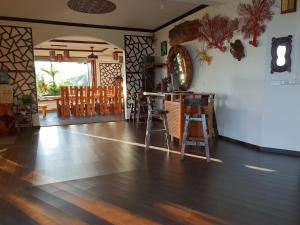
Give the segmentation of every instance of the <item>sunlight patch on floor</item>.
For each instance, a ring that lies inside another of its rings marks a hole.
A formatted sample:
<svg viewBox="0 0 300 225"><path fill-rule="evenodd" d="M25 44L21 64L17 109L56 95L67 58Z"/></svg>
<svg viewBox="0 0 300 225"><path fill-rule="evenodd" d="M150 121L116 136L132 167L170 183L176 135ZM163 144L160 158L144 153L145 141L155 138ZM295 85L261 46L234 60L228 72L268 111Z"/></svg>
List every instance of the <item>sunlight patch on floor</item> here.
<svg viewBox="0 0 300 225"><path fill-rule="evenodd" d="M21 211L27 216L37 223L43 225L50 225L65 224L80 225L84 225L88 224L80 220L71 216L71 215L66 214L59 210L55 208L48 205L43 204L39 204L39 202L37 201L32 201L23 196L15 194L10 194L4 198L5 200L15 207Z"/></svg>
<svg viewBox="0 0 300 225"><path fill-rule="evenodd" d="M276 170L266 168L254 166L249 165L245 165L246 168L258 171L265 172L276 172Z"/></svg>
<svg viewBox="0 0 300 225"><path fill-rule="evenodd" d="M213 216L206 213L197 211L193 209L185 207L181 205L169 202L163 202L165 203L160 203L156 205L159 214L160 214L177 223L183 224L198 225L225 225L226 223L216 217Z"/></svg>
<svg viewBox="0 0 300 225"><path fill-rule="evenodd" d="M115 142L140 147L145 149L145 144L137 143L138 142L133 142L122 140L111 138L106 137L102 136L93 135L84 133L71 131L63 130L65 132L73 134L80 135L103 140ZM206 157L185 153L185 156L187 156L204 160L206 160ZM167 152L168 152L168 149L166 148L154 146L150 146L150 149L152 149ZM215 158L210 158L211 161L220 163L224 162L222 160ZM180 152L172 150L170 150L170 153L177 154L181 154Z"/></svg>
<svg viewBox="0 0 300 225"><path fill-rule="evenodd" d="M134 213L128 210L121 207L105 201L101 199L89 198L88 196L82 197L70 192L69 187L64 184L58 184L60 183L52 185L60 190L60 191L55 192L55 196L88 212L96 216L101 219L113 224L121 224L142 225L140 224L147 225L159 225L155 222Z"/></svg>
<svg viewBox="0 0 300 225"><path fill-rule="evenodd" d="M4 149L0 149L0 153L2 153L8 150L8 148L2 148Z"/></svg>

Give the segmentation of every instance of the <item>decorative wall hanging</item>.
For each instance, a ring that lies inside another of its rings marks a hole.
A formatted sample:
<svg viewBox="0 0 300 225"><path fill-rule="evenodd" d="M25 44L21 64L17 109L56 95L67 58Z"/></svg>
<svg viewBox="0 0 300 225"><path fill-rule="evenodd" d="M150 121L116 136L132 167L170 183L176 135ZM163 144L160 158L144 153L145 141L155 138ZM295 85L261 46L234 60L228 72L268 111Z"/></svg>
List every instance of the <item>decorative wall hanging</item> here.
<svg viewBox="0 0 300 225"><path fill-rule="evenodd" d="M297 10L297 0L281 0L281 14L296 12Z"/></svg>
<svg viewBox="0 0 300 225"><path fill-rule="evenodd" d="M292 42L292 35L290 35L286 37L276 38L272 38L272 47L271 52L272 56L271 67L271 73L278 72L284 72L286 71L291 72L291 62Z"/></svg>
<svg viewBox="0 0 300 225"><path fill-rule="evenodd" d="M199 41L203 41L203 42L207 43L208 48L214 48L218 49L223 52L227 49L224 45L225 40L226 41L230 42L232 38L234 33L238 28L239 23L237 19L232 20L228 17L222 16L219 15L212 18L207 14L200 20L199 35Z"/></svg>
<svg viewBox="0 0 300 225"><path fill-rule="evenodd" d="M149 36L143 36L125 35L125 52L126 72L127 94L127 107L130 107L130 104L133 103L135 97L137 93L142 91L143 87L143 60L145 56L149 56L154 55L153 41L153 37Z"/></svg>
<svg viewBox="0 0 300 225"><path fill-rule="evenodd" d="M275 4L275 0L252 0L252 4L240 3L238 7L238 12L240 24L241 26L240 31L242 32L245 39L253 38L248 43L255 47L258 47L258 40L257 40L260 35L265 32L266 28L266 22L271 21L273 17L274 14L271 9L274 4Z"/></svg>
<svg viewBox="0 0 300 225"><path fill-rule="evenodd" d="M245 53L243 44L242 44L241 40L237 39L234 43L230 43L230 51L234 58L239 60L237 61L239 61L243 58L245 57Z"/></svg>
<svg viewBox="0 0 300 225"><path fill-rule="evenodd" d="M162 43L161 41L161 56L163 56L167 55L168 49L167 41L163 41Z"/></svg>
<svg viewBox="0 0 300 225"><path fill-rule="evenodd" d="M196 51L197 51L197 59L202 65L206 63L209 65L211 64L213 57L208 55L207 50L207 49L203 44L200 48L199 46Z"/></svg>
<svg viewBox="0 0 300 225"><path fill-rule="evenodd" d="M14 106L18 105L18 99L25 95L30 95L34 98L34 102L36 102L36 83L35 79L34 56L33 51L32 32L31 28L23 27L7 26L1 25L0 28L0 69L7 71L9 76L9 83L13 85L14 97ZM36 103L33 107L33 112L38 112Z"/></svg>
<svg viewBox="0 0 300 225"><path fill-rule="evenodd" d="M121 77L122 79L121 64L117 63L99 63L100 75L100 85L111 85L115 83L116 78Z"/></svg>
<svg viewBox="0 0 300 225"><path fill-rule="evenodd" d="M187 21L180 24L176 26L171 30L169 32L169 37L170 45L172 46L182 44L182 43L194 40L198 38L199 30L199 20L194 20L192 21Z"/></svg>
<svg viewBox="0 0 300 225"><path fill-rule="evenodd" d="M67 4L69 8L75 11L83 13L96 14L102 14L111 12L115 10L116 9L116 5L112 2L107 0L69 0Z"/></svg>

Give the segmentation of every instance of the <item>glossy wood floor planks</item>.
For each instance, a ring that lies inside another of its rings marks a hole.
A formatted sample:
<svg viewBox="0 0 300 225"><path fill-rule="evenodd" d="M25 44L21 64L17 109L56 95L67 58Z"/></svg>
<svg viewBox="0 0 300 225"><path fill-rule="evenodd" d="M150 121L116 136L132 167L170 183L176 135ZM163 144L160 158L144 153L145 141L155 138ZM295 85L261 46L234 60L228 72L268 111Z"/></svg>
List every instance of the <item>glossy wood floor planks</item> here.
<svg viewBox="0 0 300 225"><path fill-rule="evenodd" d="M184 161L179 160L181 155L152 149L148 152L144 152L145 125L135 125L125 122L112 122L108 123L44 128L32 131L24 131L17 139L15 144L9 146L9 151L0 153L0 224L8 225L13 224L123 224L200 224L210 225L215 224L260 225L300 225L300 158L259 152L246 147L220 140L210 154L216 160L208 164L205 159L186 157ZM152 144L164 148L162 136L154 135ZM188 152L204 156L203 150L188 149ZM180 147L174 144L173 150L179 151Z"/></svg>

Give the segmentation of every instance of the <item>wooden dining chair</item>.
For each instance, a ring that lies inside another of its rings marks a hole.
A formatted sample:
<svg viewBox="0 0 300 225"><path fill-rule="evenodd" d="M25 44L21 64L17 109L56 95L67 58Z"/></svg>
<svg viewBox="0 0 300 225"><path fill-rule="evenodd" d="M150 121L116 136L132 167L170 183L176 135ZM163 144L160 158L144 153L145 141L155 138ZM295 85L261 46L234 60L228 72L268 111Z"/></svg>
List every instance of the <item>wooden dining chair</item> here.
<svg viewBox="0 0 300 225"><path fill-rule="evenodd" d="M119 114L123 112L123 100L122 95L123 97L122 93L123 91L122 87L122 83L121 82L117 82L119 83L116 83L115 90L114 103L113 107L114 105L113 111L114 113Z"/></svg>
<svg viewBox="0 0 300 225"><path fill-rule="evenodd" d="M86 90L86 104L85 106L86 110L86 114L87 116L91 116L95 115L95 95L93 87L87 87Z"/></svg>
<svg viewBox="0 0 300 225"><path fill-rule="evenodd" d="M85 102L84 91L82 86L80 86L79 89L79 116L84 116L85 114Z"/></svg>
<svg viewBox="0 0 300 225"><path fill-rule="evenodd" d="M69 116L70 116L70 106L69 95L69 91L68 87L61 86L61 96L60 105L58 106L59 114L59 115L64 117Z"/></svg>

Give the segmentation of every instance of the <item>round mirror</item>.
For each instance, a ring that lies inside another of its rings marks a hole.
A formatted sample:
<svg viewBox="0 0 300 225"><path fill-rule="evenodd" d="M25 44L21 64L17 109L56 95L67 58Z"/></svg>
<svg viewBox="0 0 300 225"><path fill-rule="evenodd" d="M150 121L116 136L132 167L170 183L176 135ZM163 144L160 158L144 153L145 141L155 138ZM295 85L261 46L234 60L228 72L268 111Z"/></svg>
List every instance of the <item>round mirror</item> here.
<svg viewBox="0 0 300 225"><path fill-rule="evenodd" d="M172 47L169 52L167 62L168 77L170 78L174 92L175 91L179 90L183 91L187 91L190 86L192 82L193 78L193 69L192 62L191 58L187 49L182 46L177 45Z"/></svg>

